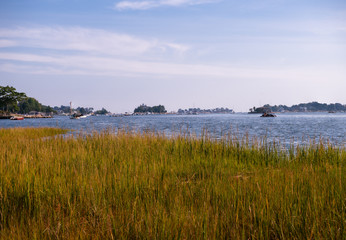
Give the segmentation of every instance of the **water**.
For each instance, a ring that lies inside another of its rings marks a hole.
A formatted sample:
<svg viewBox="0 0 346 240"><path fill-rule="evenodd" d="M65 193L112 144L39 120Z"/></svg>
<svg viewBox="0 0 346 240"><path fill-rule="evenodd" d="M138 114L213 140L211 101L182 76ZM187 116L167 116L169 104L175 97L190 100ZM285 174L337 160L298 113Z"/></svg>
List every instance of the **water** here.
<svg viewBox="0 0 346 240"><path fill-rule="evenodd" d="M146 130L155 130L159 132L163 132L168 136L173 133L186 132L200 136L203 129L208 129L208 131L214 138L219 138L230 132L239 136L243 136L246 132L251 137L261 137L266 136L269 141L277 140L284 144L300 144L308 142L312 139L321 139L328 140L332 143L341 146L346 146L346 113L338 113L334 114L324 113L285 113L278 114L276 118L262 118L256 114L226 114L204 115L157 115L135 116L122 117L92 116L84 119L72 120L65 116L58 116L51 119L26 119L22 121L0 120L0 127L8 128L11 127L62 127L77 130L90 131L95 130L99 131L108 128L122 128L126 127L132 129L145 131Z"/></svg>

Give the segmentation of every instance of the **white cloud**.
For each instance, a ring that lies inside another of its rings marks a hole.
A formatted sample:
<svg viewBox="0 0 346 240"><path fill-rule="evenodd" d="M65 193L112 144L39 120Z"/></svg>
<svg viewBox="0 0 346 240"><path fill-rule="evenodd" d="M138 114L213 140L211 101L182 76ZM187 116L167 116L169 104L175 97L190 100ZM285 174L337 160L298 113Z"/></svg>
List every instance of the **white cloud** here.
<svg viewBox="0 0 346 240"><path fill-rule="evenodd" d="M31 54L12 53L0 53L0 59L15 61L30 62L46 62L46 63L50 62L54 62L56 59L57 58L44 56Z"/></svg>
<svg viewBox="0 0 346 240"><path fill-rule="evenodd" d="M0 39L0 48L11 47L16 45L16 42L15 41L11 41L6 39Z"/></svg>
<svg viewBox="0 0 346 240"><path fill-rule="evenodd" d="M147 0L141 1L121 1L115 4L115 9L120 10L128 10L126 9L133 10L143 10L164 6L172 6L174 7L188 5L196 5L210 3L217 2L220 0Z"/></svg>
<svg viewBox="0 0 346 240"><path fill-rule="evenodd" d="M125 34L121 34L114 32L96 29L81 28L77 27L63 28L59 27L55 28L28 28L6 29L0 29L0 47L3 46L3 47L16 45L22 47L36 48L43 49L63 50L85 52L96 54L104 54L118 56L128 56L126 57L137 56L143 54L152 54L172 51L177 53L181 53L188 50L188 46L175 43L167 42L154 39L144 39Z"/></svg>
<svg viewBox="0 0 346 240"><path fill-rule="evenodd" d="M332 69L328 68L317 70L314 68L310 69L304 68L282 68L278 69L249 67L219 66L204 64L187 64L171 63L148 61L140 61L106 57L80 56L64 56L50 57L33 54L0 53L0 61L12 61L0 65L0 71L5 72L33 74L64 75L112 76L116 77L127 76L155 76L179 78L197 77L203 79L226 79L233 80L250 79L275 81L284 79L291 82L297 81L297 84L303 80L312 84L318 79L333 78L335 80L340 79L341 74L337 68Z"/></svg>
<svg viewBox="0 0 346 240"><path fill-rule="evenodd" d="M203 79L230 79L234 80L249 79L257 80L266 79L276 80L285 79L296 79L309 81L318 79L322 81L327 78L338 79L346 74L342 72L329 69L308 69L309 65L301 66L297 64L276 64L258 64L256 59L243 64L232 61L223 61L224 63L231 62L233 64L207 63L213 61L204 61L200 59L196 62L191 61L191 56L195 57L197 53L195 48L191 49L184 44L156 39L146 39L124 34L103 30L83 28L54 28L35 28L0 29L0 46L16 46L5 50L0 48L0 72L39 74L108 76L120 77L129 76L170 77L180 79L198 78ZM241 48L237 46L250 46L249 42L244 45L234 45L240 40L234 39L232 48ZM187 52L182 58L173 58L174 54ZM216 46L225 50L226 46ZM264 59L260 53L260 60ZM255 39L250 39L251 44ZM280 58L287 57L283 54ZM244 43L244 38L240 39ZM182 64L181 60L187 64Z"/></svg>
<svg viewBox="0 0 346 240"><path fill-rule="evenodd" d="M133 36L104 30L83 28L42 27L40 28L30 28L0 29L0 53L1 67L0 71L5 72L12 72L38 74L75 74L108 75L112 76L128 74L164 73L162 69L167 69L167 65L159 62L174 61L175 57L181 58L185 52L189 50L189 47L183 44L155 39L146 39ZM5 47L13 47L8 49L4 50ZM177 71L178 75L182 71Z"/></svg>

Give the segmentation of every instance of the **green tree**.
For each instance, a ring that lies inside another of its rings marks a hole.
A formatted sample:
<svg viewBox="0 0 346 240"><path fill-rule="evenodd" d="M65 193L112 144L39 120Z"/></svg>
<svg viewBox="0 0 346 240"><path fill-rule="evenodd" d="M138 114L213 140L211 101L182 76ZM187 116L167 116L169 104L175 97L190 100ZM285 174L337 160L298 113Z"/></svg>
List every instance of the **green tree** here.
<svg viewBox="0 0 346 240"><path fill-rule="evenodd" d="M134 113L143 113L152 112L152 108L144 104L141 104L141 105L134 109Z"/></svg>
<svg viewBox="0 0 346 240"><path fill-rule="evenodd" d="M159 105L157 106L153 106L152 108L152 112L155 113L164 113L168 112L166 111L164 106L163 105Z"/></svg>
<svg viewBox="0 0 346 240"><path fill-rule="evenodd" d="M20 113L29 113L31 111L36 111L41 112L44 107L34 98L29 97L23 100L19 103Z"/></svg>
<svg viewBox="0 0 346 240"><path fill-rule="evenodd" d="M12 111L14 111L18 110L17 103L27 97L25 93L23 93L17 92L15 88L10 86L0 86L0 108L2 108L4 110L8 111L9 107L11 107Z"/></svg>
<svg viewBox="0 0 346 240"><path fill-rule="evenodd" d="M55 113L56 111L51 107L50 106L46 106L45 109L46 114L47 113L51 113L51 112Z"/></svg>
<svg viewBox="0 0 346 240"><path fill-rule="evenodd" d="M23 114L26 114L32 111L40 112L51 113L51 112L56 113L56 110L55 110L49 106L42 105L42 104L38 102L35 98L28 97L23 100L19 102L18 106L19 108L19 112Z"/></svg>
<svg viewBox="0 0 346 240"><path fill-rule="evenodd" d="M168 111L166 111L164 106L162 105L155 106L151 107L144 104L141 104L141 105L134 109L134 113L149 113L147 112L156 113L165 113Z"/></svg>
<svg viewBox="0 0 346 240"><path fill-rule="evenodd" d="M95 112L95 114L104 115L108 113L108 111L104 108L101 109L103 110L99 110Z"/></svg>

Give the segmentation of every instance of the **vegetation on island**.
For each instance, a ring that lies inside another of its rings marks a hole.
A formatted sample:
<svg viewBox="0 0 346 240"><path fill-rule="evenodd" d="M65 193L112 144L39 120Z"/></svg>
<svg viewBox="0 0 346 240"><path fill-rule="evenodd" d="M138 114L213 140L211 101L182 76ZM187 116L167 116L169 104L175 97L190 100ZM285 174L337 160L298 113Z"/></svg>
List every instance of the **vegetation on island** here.
<svg viewBox="0 0 346 240"><path fill-rule="evenodd" d="M86 115L89 114L104 115L109 113L109 111L104 108L103 108L100 110L98 110L94 111L94 108L90 107L79 107L71 109L73 113L74 112L78 114ZM55 106L53 109L59 114L70 114L71 110L70 107L71 106L65 106L61 105L60 107Z"/></svg>
<svg viewBox="0 0 346 240"><path fill-rule="evenodd" d="M94 109L91 107L77 107L72 109L72 112L76 112L83 115L94 113L93 112ZM66 106L62 105L60 107L56 106L55 105L53 109L59 114L70 114L71 111L70 106Z"/></svg>
<svg viewBox="0 0 346 240"><path fill-rule="evenodd" d="M233 113L235 112L231 109L227 108L220 107L222 108L206 109L196 108L182 109L178 109L177 113L183 115L200 114L228 114Z"/></svg>
<svg viewBox="0 0 346 240"><path fill-rule="evenodd" d="M17 92L15 88L10 86L0 86L0 109L3 111L17 111L19 110L18 106L18 102L22 101L23 100L27 97L25 93Z"/></svg>
<svg viewBox="0 0 346 240"><path fill-rule="evenodd" d="M5 86L0 86L0 109L4 112L27 114L33 111L35 112L54 113L55 111L54 109L49 106L42 105L42 104L38 102L35 98L29 97L24 93L19 92L18 93L14 87L9 86L3 87Z"/></svg>
<svg viewBox="0 0 346 240"><path fill-rule="evenodd" d="M144 104L141 104L141 105L134 109L134 113L153 113L162 114L167 112L164 106L162 105L155 106L151 107Z"/></svg>
<svg viewBox="0 0 346 240"><path fill-rule="evenodd" d="M34 112L38 112L48 114L70 114L71 112L70 106L65 106L61 105L60 107L55 106L53 108L48 105L48 106L42 104L37 100L35 98L29 97L24 93L18 92L14 87L10 86L0 86L0 108L1 114L7 115L7 114L11 113L28 114ZM93 113L101 115L109 113L105 108L94 112L94 109L90 107L78 107L71 110L74 112L84 115Z"/></svg>
<svg viewBox="0 0 346 240"><path fill-rule="evenodd" d="M258 107L258 108L254 107L250 109L249 108L249 113L254 113L275 112L317 112L321 111L328 112L346 112L346 104L336 103L327 104L325 103L311 102L309 103L302 103L289 107L285 105L276 105L272 106L268 104L267 104L262 107Z"/></svg>
<svg viewBox="0 0 346 240"><path fill-rule="evenodd" d="M109 113L109 111L108 111L104 108L100 109L102 110L98 110L93 113L100 115L105 115Z"/></svg>
<svg viewBox="0 0 346 240"><path fill-rule="evenodd" d="M168 138L161 134L132 132L123 130L88 133L60 136L67 130L46 128L17 128L13 129L0 129L0 238L7 239L212 239L343 239L345 235L345 220L346 178L345 169L346 149L318 142L283 150L279 144L269 144L264 140L251 140L230 135L218 140L209 139L207 134L198 139L182 134Z"/></svg>
<svg viewBox="0 0 346 240"><path fill-rule="evenodd" d="M33 111L36 112L52 113L56 113L56 112L52 107L43 105L36 100L37 99L29 97L19 102L18 106L19 108L18 112L23 114L27 114Z"/></svg>
<svg viewBox="0 0 346 240"><path fill-rule="evenodd" d="M94 111L94 108L90 107L79 107L71 109L73 113L74 112L78 114L87 115L89 114L104 115L109 113L109 111L104 108L103 108L100 110L98 110ZM68 114L71 112L70 106L65 106L61 105L60 107L55 106L54 109L59 114Z"/></svg>

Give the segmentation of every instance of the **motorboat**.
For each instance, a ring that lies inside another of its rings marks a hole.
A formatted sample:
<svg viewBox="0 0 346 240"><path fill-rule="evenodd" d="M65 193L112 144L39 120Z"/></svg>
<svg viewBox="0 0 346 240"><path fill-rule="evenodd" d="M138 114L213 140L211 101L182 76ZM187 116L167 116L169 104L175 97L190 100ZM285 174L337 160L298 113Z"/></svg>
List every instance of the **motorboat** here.
<svg viewBox="0 0 346 240"><path fill-rule="evenodd" d="M13 116L9 119L12 120L24 120L24 117L20 116Z"/></svg>
<svg viewBox="0 0 346 240"><path fill-rule="evenodd" d="M79 113L72 113L72 102L70 102L70 119L79 119L88 117L90 115L86 115Z"/></svg>
<svg viewBox="0 0 346 240"><path fill-rule="evenodd" d="M260 116L263 117L278 117L274 114L272 113L264 113Z"/></svg>
<svg viewBox="0 0 346 240"><path fill-rule="evenodd" d="M70 114L70 119L76 119L85 118L86 116L82 114L75 113L71 115Z"/></svg>

